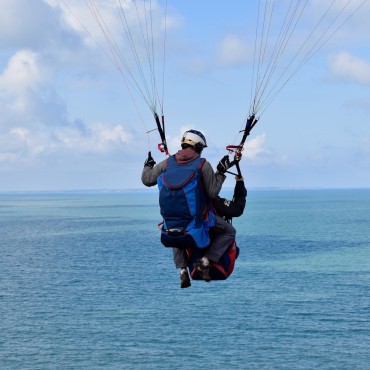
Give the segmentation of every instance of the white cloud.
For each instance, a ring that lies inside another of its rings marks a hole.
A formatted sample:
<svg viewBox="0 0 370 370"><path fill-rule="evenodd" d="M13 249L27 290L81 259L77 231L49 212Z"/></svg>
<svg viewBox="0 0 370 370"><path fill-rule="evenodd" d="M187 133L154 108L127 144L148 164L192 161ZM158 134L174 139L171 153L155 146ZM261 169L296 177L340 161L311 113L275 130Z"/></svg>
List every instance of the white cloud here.
<svg viewBox="0 0 370 370"><path fill-rule="evenodd" d="M30 163L39 161L48 162L48 156L52 154L55 159L55 155L60 158L74 156L86 153L99 155L103 153L111 153L119 151L125 151L132 141L132 134L126 131L122 125L113 125L98 123L89 125L84 131L75 126L71 125L64 127L55 127L51 130L37 130L20 126L14 127L7 131L2 131L1 138L0 162L5 161L10 161L14 164L27 162Z"/></svg>
<svg viewBox="0 0 370 370"><path fill-rule="evenodd" d="M243 64L251 60L253 54L252 53L251 46L245 42L245 40L237 35L233 34L227 35L220 41L218 55L218 61L221 65L230 66L235 66Z"/></svg>
<svg viewBox="0 0 370 370"><path fill-rule="evenodd" d="M49 153L59 152L62 157L66 151L77 153L85 152L94 153L111 152L129 144L132 135L126 131L123 125L106 123L94 123L87 125L81 121L68 119L67 108L64 101L53 88L53 76L46 64L42 62L39 54L29 50L21 50L12 56L0 77L0 107L2 114L0 120L0 162L22 163L36 161Z"/></svg>
<svg viewBox="0 0 370 370"><path fill-rule="evenodd" d="M4 94L12 94L21 95L32 89L38 89L41 85L47 81L48 71L46 66L41 66L37 53L29 50L20 50L10 59L7 66L2 75L0 75L0 91Z"/></svg>
<svg viewBox="0 0 370 370"><path fill-rule="evenodd" d="M1 0L0 23L0 46L4 49L14 50L19 49L31 49L38 50L45 49L53 45L55 41L60 40L66 35L60 27L59 17L59 13L52 9L49 5L42 1L32 1L32 3L28 0Z"/></svg>
<svg viewBox="0 0 370 370"><path fill-rule="evenodd" d="M11 55L6 63L0 67L0 93L0 173L5 171L16 173L28 168L54 168L55 163L63 164L64 171L71 166L83 168L86 164L100 161L100 165L107 166L101 158L105 158L110 164L122 157L119 153L129 156L134 143L140 146L141 140L133 139L134 134L123 125L116 122L87 122L71 117L66 101L61 94L68 94L68 85L65 74L73 77L73 81L78 80L82 69L85 77L105 56L101 51L93 48L81 48L81 34L68 27L61 17L63 13L59 7L60 1L55 0L35 1L31 8L28 0L2 0L0 16L0 46Z"/></svg>
<svg viewBox="0 0 370 370"><path fill-rule="evenodd" d="M96 2L91 2L90 6L87 1L80 0L65 0L67 1L48 0L50 4L58 4L63 14L64 23L82 37L86 45L93 48L98 47L104 49L107 54L111 56L112 50L120 50L120 57L128 58L132 53L130 49L133 43L139 56L147 57L147 48L150 42L163 41L164 11L155 0L151 2L150 7L142 1L138 1L124 0L119 2L115 0L111 0ZM168 29L179 25L181 23L174 17L168 15L166 24ZM153 31L153 40L148 39L144 44L143 37L147 38L147 32L149 33L149 26ZM110 45L106 42L109 38Z"/></svg>
<svg viewBox="0 0 370 370"><path fill-rule="evenodd" d="M250 159L254 159L262 154L264 155L268 155L269 151L265 148L265 144L267 135L265 133L258 135L254 138L247 141L246 140L245 149L243 152L243 156L244 156Z"/></svg>
<svg viewBox="0 0 370 370"><path fill-rule="evenodd" d="M346 52L342 52L335 55L331 55L329 58L329 65L333 76L338 79L343 79L349 81L367 85L370 84L370 62L367 61L354 56Z"/></svg>
<svg viewBox="0 0 370 370"><path fill-rule="evenodd" d="M104 152L108 152L118 148L123 144L127 144L131 142L132 136L130 133L126 132L122 125L109 125L100 123L90 124L87 132L83 132L75 127L62 128L57 130L55 134L58 139L59 145L62 149L65 148L71 149L77 152L91 152L95 153Z"/></svg>

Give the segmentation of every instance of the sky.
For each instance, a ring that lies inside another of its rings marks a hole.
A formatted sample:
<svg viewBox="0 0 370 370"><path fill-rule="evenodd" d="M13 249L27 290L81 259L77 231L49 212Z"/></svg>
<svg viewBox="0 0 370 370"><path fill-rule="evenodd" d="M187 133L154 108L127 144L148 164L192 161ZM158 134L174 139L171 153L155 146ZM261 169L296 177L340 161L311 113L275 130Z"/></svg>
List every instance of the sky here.
<svg viewBox="0 0 370 370"><path fill-rule="evenodd" d="M150 149L157 163L166 158L157 148L160 141L150 107L131 84L129 72L113 63L105 38L84 0L0 0L0 192L13 191L116 190L145 189L140 180L143 164ZM249 188L370 188L370 1L367 1L282 88L271 103L258 114L259 120L246 142L240 168ZM239 133L249 113L256 79L255 40L258 15L258 1L232 0L168 0L166 10L165 1L152 1L156 61L155 66L159 95L159 113L163 96L167 138L171 155L179 149L182 132L193 127L206 135L208 146L202 154L214 167L227 152L226 146L240 142ZM133 64L133 54L129 47L114 5L118 1L124 7L138 53L146 54L136 38L141 32L135 15L143 11L142 1L112 0L94 0L109 27L109 37L119 46L126 61ZM300 49L300 43L314 28L314 19L319 19L333 0L312 0L302 14L300 21L290 39L282 63ZM276 40L279 28L285 18L288 1L281 0L276 7L269 32L270 40ZM334 15L347 1L338 0L332 9ZM234 176L228 175L225 186L233 186ZM364 1L353 0L353 9ZM133 66L133 76L138 73Z"/></svg>

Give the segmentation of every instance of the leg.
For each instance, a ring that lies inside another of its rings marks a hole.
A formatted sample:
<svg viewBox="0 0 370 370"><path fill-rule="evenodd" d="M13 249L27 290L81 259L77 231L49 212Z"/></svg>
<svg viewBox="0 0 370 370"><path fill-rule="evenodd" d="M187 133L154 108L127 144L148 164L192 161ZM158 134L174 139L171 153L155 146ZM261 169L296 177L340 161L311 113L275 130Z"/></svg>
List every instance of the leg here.
<svg viewBox="0 0 370 370"><path fill-rule="evenodd" d="M172 248L173 250L173 257L176 268L186 268L187 266L187 258L186 251L183 249L176 248Z"/></svg>
<svg viewBox="0 0 370 370"><path fill-rule="evenodd" d="M210 270L210 261L217 263L221 257L228 248L234 239L235 239L236 231L234 227L223 219L217 216L216 217L216 224L213 230L214 237L206 253L202 258L197 260L194 264L196 268L200 273L203 279L208 282L211 281Z"/></svg>
<svg viewBox="0 0 370 370"><path fill-rule="evenodd" d="M208 259L217 263L221 257L228 248L233 240L235 239L236 231L234 227L219 216L216 216L216 224L214 230L214 234L215 236L206 254L206 256Z"/></svg>
<svg viewBox="0 0 370 370"><path fill-rule="evenodd" d="M176 268L180 268L181 269L180 276L180 284L181 288L186 288L191 286L190 278L188 273L187 266L187 255L185 249L173 248L173 255L174 261Z"/></svg>

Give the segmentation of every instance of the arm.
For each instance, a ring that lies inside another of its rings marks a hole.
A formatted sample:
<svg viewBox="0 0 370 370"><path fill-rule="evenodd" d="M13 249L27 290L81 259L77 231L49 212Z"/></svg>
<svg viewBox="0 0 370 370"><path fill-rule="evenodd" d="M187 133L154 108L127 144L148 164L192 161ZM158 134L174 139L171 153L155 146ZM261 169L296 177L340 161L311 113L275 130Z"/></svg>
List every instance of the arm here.
<svg viewBox="0 0 370 370"><path fill-rule="evenodd" d="M234 196L232 201L228 200L224 198L217 198L213 204L217 212L221 217L225 217L226 219L230 219L234 217L238 217L243 214L246 202L247 191L244 185L244 180L237 180L234 190Z"/></svg>
<svg viewBox="0 0 370 370"><path fill-rule="evenodd" d="M143 184L148 187L155 186L157 183L157 179L160 174L165 167L166 165L167 159L165 159L165 160L159 163L152 168L152 167L145 165L144 166L142 173L141 179Z"/></svg>
<svg viewBox="0 0 370 370"><path fill-rule="evenodd" d="M233 217L238 217L242 215L244 211L246 203L247 191L247 190L244 184L244 180L242 179L238 179L237 178L236 183L234 190L234 194L232 202L233 203L234 211L235 213Z"/></svg>
<svg viewBox="0 0 370 370"><path fill-rule="evenodd" d="M227 177L223 174L217 171L216 174L213 170L212 167L208 161L205 161L201 171L204 188L204 190L209 199L215 199L218 195L221 189L222 185L226 178Z"/></svg>

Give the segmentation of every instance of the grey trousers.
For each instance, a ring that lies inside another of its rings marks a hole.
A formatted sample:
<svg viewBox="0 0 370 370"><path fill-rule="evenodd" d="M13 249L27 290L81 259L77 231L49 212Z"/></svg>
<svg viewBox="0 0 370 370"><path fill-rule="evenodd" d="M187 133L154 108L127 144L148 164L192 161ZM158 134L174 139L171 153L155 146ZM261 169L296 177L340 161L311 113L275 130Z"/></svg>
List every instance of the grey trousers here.
<svg viewBox="0 0 370 370"><path fill-rule="evenodd" d="M236 234L236 231L234 227L219 216L216 216L216 224L214 228L214 237L210 245L207 249L205 256L210 260L217 263L229 246L234 239ZM187 266L187 258L186 251L182 249L173 248L173 255L174 261L176 268L182 268Z"/></svg>

